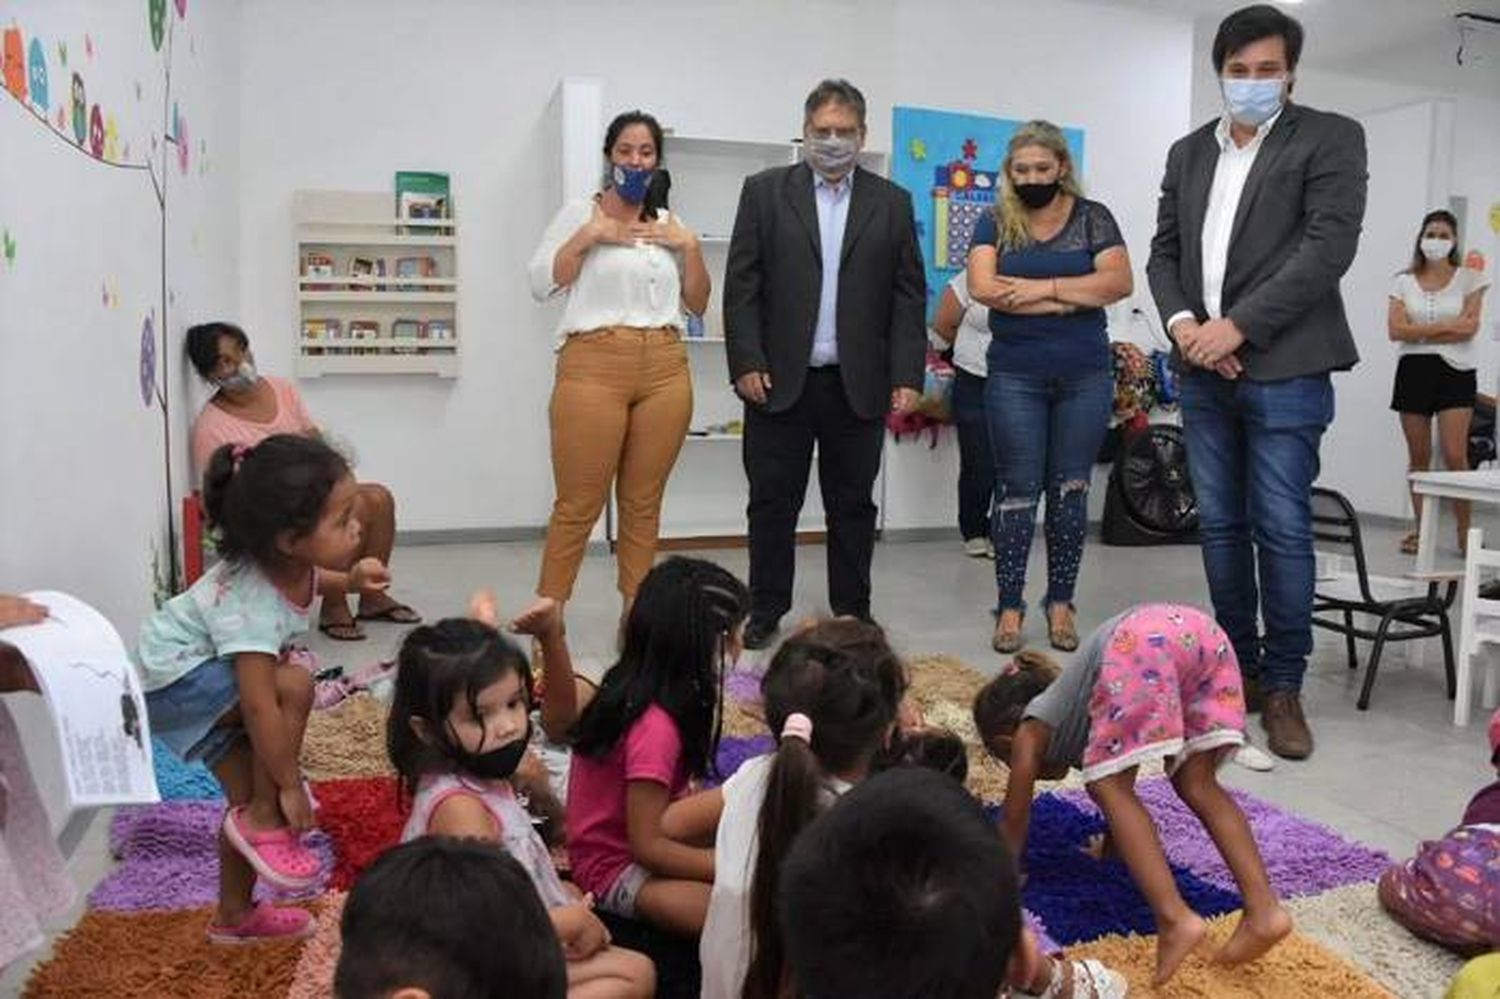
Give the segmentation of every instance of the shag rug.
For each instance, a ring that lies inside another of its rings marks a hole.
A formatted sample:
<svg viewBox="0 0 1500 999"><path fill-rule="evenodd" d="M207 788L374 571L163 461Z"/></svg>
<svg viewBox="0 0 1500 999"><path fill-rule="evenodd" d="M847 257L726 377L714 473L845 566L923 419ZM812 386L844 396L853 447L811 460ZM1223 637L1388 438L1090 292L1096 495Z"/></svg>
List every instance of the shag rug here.
<svg viewBox="0 0 1500 999"><path fill-rule="evenodd" d="M302 942L242 948L213 948L202 935L216 894L216 830L224 808L216 784L202 767L183 766L158 746L155 761L164 803L117 811L109 840L118 865L90 894L88 911L29 978L23 994L33 997L254 997L308 999L330 996L344 895L362 870L398 839L403 820L384 751L382 703L362 693L331 710L313 714L303 760L319 804L318 829L310 841L325 860L323 881L305 895L317 918L315 934ZM1374 882L1390 858L1246 794L1234 793L1250 820L1274 884L1297 919L1292 938L1251 966L1230 970L1192 956L1166 989L1150 989L1155 943L1151 913L1120 862L1088 858L1082 847L1105 823L1077 781L1045 786L1034 804L1023 902L1030 922L1048 948L1101 959L1129 976L1132 995L1174 997L1308 997L1439 999L1461 961L1412 936L1385 916L1375 900ZM1210 920L1216 937L1229 933L1240 901L1232 879L1200 825L1160 776L1150 776L1139 787L1186 901ZM955 659L932 655L911 660L912 687L930 723L948 726L969 744L970 789L997 812L1007 773L979 745L968 707L984 677ZM723 776L773 745L761 719L758 673L743 669L726 677L726 715L718 768Z"/></svg>

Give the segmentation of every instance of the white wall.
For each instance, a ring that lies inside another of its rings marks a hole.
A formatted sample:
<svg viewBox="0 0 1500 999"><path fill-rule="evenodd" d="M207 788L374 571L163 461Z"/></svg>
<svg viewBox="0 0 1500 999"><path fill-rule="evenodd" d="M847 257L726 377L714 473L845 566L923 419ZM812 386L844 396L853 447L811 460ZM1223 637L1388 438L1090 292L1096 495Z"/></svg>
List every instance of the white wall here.
<svg viewBox="0 0 1500 999"><path fill-rule="evenodd" d="M73 145L70 117L63 137L56 129L55 108L70 100L70 76L81 74L90 106L96 102L116 127L115 160L139 165L149 159L153 135L162 150L166 54L152 49L144 3L0 1L0 24L42 41L48 73L48 101L43 122L8 94L0 94L0 223L16 242L15 262L0 267L0 593L46 588L70 591L103 610L129 643L153 603L153 557L165 567L167 517L164 436L169 426L178 457L188 409L180 361L184 317L209 309L236 312L237 194L237 5L223 0L196 0L183 20L173 13L172 96L187 124L190 153L185 173L173 157L167 167L165 359L160 337L163 321L162 215L148 173L105 165ZM35 772L59 820L60 785L44 712L35 698L14 699ZM156 381L165 386L171 419L164 422L159 402L143 403L139 377L142 321L153 312L158 333ZM187 475L179 456L171 472L178 497ZM161 177L161 153L153 161Z"/></svg>
<svg viewBox="0 0 1500 999"><path fill-rule="evenodd" d="M550 330L556 307L536 307L526 294L524 265L556 202L558 159L546 105L560 77L583 73L604 79L606 113L641 105L682 133L783 140L799 132L801 100L818 77L843 74L861 86L870 101L870 145L889 148L891 104L919 104L1015 117L1046 116L1087 130L1087 186L1119 215L1138 265L1144 265L1165 149L1186 126L1190 95L1191 26L1152 15L1057 2L1040 18L1030 3L958 1L940 11L916 0L774 0L753 5L660 0L622 37L619 5L578 0L550 5L453 3L436 16L429 7L395 0L343 0L312 5L283 0L261 0L244 8L241 38L241 313L265 369L289 372L295 347L291 191L305 187L386 189L396 168L434 168L450 172L462 227L464 374L455 382L416 378L329 378L301 383L315 417L356 449L362 475L391 483L401 504L401 527L410 530L543 525L552 501L545 409L551 382ZM951 441L935 454L907 444L891 451L887 527L953 523L955 461Z"/></svg>

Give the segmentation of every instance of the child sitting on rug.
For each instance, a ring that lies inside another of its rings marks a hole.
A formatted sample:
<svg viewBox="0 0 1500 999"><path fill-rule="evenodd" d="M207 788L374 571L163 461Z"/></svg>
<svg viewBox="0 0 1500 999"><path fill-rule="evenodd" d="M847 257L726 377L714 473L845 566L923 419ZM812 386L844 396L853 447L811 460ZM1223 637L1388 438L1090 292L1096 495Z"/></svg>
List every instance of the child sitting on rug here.
<svg viewBox="0 0 1500 999"><path fill-rule="evenodd" d="M310 934L312 917L303 909L251 904L257 876L284 890L312 888L320 872L320 860L300 839L314 822L314 807L300 773L299 753L314 694L310 671L288 657L289 639L307 629L312 606L321 591L377 593L389 584L389 573L377 559L365 558L344 573L360 547L361 526L355 515L358 490L345 459L321 441L294 435L275 435L252 447L225 445L214 453L204 476L203 503L222 558L187 591L171 599L143 625L137 652L152 732L183 760L202 760L217 777L229 805L220 833L220 899L207 933L212 942L233 944Z"/></svg>
<svg viewBox="0 0 1500 999"><path fill-rule="evenodd" d="M1236 964L1256 959L1291 932L1292 920L1275 895L1244 813L1218 782L1217 769L1245 740L1241 674L1231 644L1210 615L1192 607L1146 603L1116 616L1093 632L1065 671L1042 654L1021 652L975 697L974 720L987 749L1010 767L1002 828L1014 855L1023 856L1035 781L1061 779L1071 767L1081 768L1090 794L1107 819L1111 841L1152 909L1158 928L1156 984L1165 983L1206 935L1206 923L1182 900L1150 817L1134 791L1137 769L1145 762L1166 757L1173 788L1204 825L1235 878L1244 901L1244 913L1230 940L1216 954L1218 962Z"/></svg>
<svg viewBox="0 0 1500 999"><path fill-rule="evenodd" d="M905 670L879 627L849 617L821 622L794 633L776 651L761 684L766 723L778 737L777 750L745 762L721 787L680 801L668 808L662 825L676 840L714 843L714 880L699 950L703 973L702 999L772 999L784 993L784 958L775 916L776 879L782 862L795 837L837 796L865 777L892 740L906 683Z"/></svg>
<svg viewBox="0 0 1500 999"><path fill-rule="evenodd" d="M788 985L800 996L879 996L894 999L984 999L1022 994L1009 983L1030 982L1035 993L1047 997L1119 999L1127 994L1124 979L1093 961L1062 964L1045 960L1023 922L1017 873L1009 852L975 800L956 782L922 767L898 767L872 776L851 790L798 836L780 870L775 911L785 943Z"/></svg>
<svg viewBox="0 0 1500 999"><path fill-rule="evenodd" d="M400 650L395 691L387 726L387 749L411 810L402 838L406 843L429 834L483 839L501 844L528 872L565 951L569 996L650 997L654 989L654 968L645 956L614 946L587 899L579 900L565 891L546 846L512 784L531 739L529 664L520 649L488 623L470 619L447 619L410 631ZM556 602L546 599L511 625L515 631L537 635L544 651L546 668L560 677L571 679L570 659ZM481 600L474 605L488 615Z"/></svg>
<svg viewBox="0 0 1500 999"><path fill-rule="evenodd" d="M341 949L333 980L336 999L507 999L518 996L564 999L569 985L563 953L530 877L520 863L490 842L425 836L391 849L364 871L349 894L341 918Z"/></svg>
<svg viewBox="0 0 1500 999"><path fill-rule="evenodd" d="M1392 866L1380 877L1378 899L1389 914L1411 932L1466 957L1500 949L1500 780L1479 791L1467 806L1460 825L1438 840L1422 843L1415 857ZM1500 770L1500 710L1490 719L1489 734L1492 764Z"/></svg>
<svg viewBox="0 0 1500 999"><path fill-rule="evenodd" d="M724 666L738 659L749 602L746 587L728 571L707 561L677 557L658 564L643 580L626 620L622 653L574 728L567 808L568 843L573 875L580 888L593 893L601 909L622 917L637 918L679 935L696 936L702 929L714 874L713 851L677 842L666 836L661 821L669 804L687 793L690 783L713 771L720 731Z"/></svg>

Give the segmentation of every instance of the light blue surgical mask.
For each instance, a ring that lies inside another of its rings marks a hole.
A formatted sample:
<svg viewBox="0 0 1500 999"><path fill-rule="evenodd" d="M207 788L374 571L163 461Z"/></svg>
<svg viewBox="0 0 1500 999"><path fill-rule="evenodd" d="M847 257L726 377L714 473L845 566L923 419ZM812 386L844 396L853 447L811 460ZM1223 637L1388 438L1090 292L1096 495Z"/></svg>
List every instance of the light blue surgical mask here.
<svg viewBox="0 0 1500 999"><path fill-rule="evenodd" d="M1283 106L1286 78L1258 79L1234 79L1226 78L1221 81L1225 108L1232 119L1239 124L1251 127L1259 127L1278 113Z"/></svg>

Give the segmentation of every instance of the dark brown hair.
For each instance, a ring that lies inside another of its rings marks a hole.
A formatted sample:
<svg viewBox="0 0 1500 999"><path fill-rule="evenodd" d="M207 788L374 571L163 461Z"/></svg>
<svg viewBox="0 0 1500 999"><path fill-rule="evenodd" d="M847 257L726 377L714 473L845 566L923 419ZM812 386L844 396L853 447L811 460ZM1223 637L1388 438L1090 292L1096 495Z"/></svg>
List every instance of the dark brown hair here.
<svg viewBox="0 0 1500 999"><path fill-rule="evenodd" d="M1447 257L1448 262L1456 268L1461 262L1458 246L1458 224L1456 216L1450 210L1438 209L1425 214L1416 234L1410 273L1419 274L1425 270L1428 262L1422 251L1421 244L1426 227L1433 222L1443 222L1449 226L1453 234L1453 245Z"/></svg>
<svg viewBox="0 0 1500 999"><path fill-rule="evenodd" d="M811 743L795 737L780 738L771 766L757 827L758 852L750 890L751 956L742 993L744 999L778 999L786 980L784 945L777 923L776 892L781 865L797 836L823 809L822 797L830 774L850 771L867 764L878 753L895 720L906 686L905 669L877 625L848 618L826 620L788 639L776 653L761 685L767 721L773 733L780 733L790 714L805 714L813 723Z"/></svg>
<svg viewBox="0 0 1500 999"><path fill-rule="evenodd" d="M995 737L1011 735L1023 719L1025 706L1046 689L1060 675L1061 669L1051 657L1039 652L1024 650L1017 654L1001 673L988 682L976 695L973 704L973 714L975 725L982 742L989 747Z"/></svg>
<svg viewBox="0 0 1500 999"><path fill-rule="evenodd" d="M607 177L613 149L624 129L633 125L641 125L647 128L656 149L657 165L641 207L639 218L643 221L655 221L659 209L669 209L668 198L671 185L670 175L661 165L665 157L664 132L661 125L653 115L637 109L618 114L607 127L603 148Z"/></svg>
<svg viewBox="0 0 1500 999"><path fill-rule="evenodd" d="M1303 46L1304 33L1300 22L1273 6L1262 3L1241 8L1229 14L1220 24L1212 48L1212 60L1216 73L1222 73L1225 61L1247 46L1266 38L1280 37L1284 40L1288 71L1295 71Z"/></svg>
<svg viewBox="0 0 1500 999"><path fill-rule="evenodd" d="M334 487L351 472L346 459L324 442L300 435L278 434L266 438L251 448L225 443L214 452L204 473L202 502L219 553L228 560L250 560L262 566L280 564L283 559L276 546L281 533L290 531L294 539L304 537L315 531Z"/></svg>

